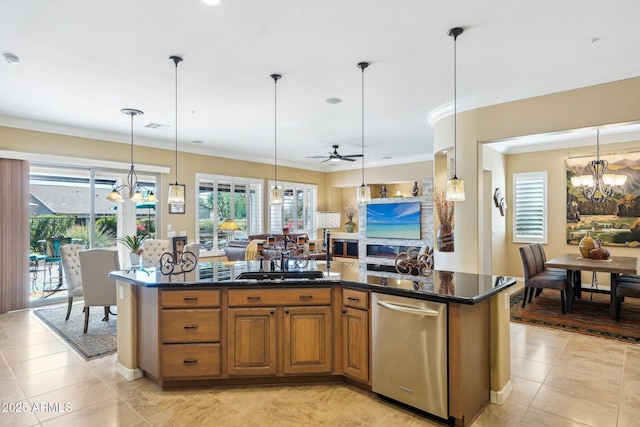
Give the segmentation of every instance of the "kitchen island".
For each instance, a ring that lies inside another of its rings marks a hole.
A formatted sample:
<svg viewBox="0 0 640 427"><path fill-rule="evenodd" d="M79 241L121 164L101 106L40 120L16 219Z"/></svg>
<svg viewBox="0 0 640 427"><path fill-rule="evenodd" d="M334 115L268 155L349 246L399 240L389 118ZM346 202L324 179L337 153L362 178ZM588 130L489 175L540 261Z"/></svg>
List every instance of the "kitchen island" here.
<svg viewBox="0 0 640 427"><path fill-rule="evenodd" d="M492 377L496 368L493 353L495 331L504 327L504 314L496 316L492 312L508 301L508 288L516 282L512 278L461 273L437 272L409 286L384 285L341 280L339 275L325 272L322 278L309 278L304 275L289 274L285 278L273 272L258 278L240 279L242 272L257 272L261 266L255 261L241 261L234 263L200 263L194 271L185 275L166 276L155 269L136 269L110 273L118 282L118 372L131 380L143 375L162 388L217 385L326 382L345 381L368 390L372 390L372 309L372 293L409 297L416 300L435 301L446 305L446 335L441 342L446 346L447 390L442 390L449 417L438 417L454 425L469 425L486 405L493 393L504 391L504 384L493 386ZM397 354L397 364L410 355ZM323 265L311 265L309 269L316 270ZM506 321L508 345L508 315Z"/></svg>

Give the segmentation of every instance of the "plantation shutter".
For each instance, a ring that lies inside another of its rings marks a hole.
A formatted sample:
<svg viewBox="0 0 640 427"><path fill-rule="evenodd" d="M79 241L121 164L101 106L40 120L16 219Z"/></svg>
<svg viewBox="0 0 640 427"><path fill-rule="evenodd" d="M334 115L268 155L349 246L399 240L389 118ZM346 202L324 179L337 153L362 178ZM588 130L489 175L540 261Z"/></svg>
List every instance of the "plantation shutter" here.
<svg viewBox="0 0 640 427"><path fill-rule="evenodd" d="M547 222L546 183L547 179L546 172L535 172L529 173L513 174L513 241L517 243L546 243L547 237Z"/></svg>

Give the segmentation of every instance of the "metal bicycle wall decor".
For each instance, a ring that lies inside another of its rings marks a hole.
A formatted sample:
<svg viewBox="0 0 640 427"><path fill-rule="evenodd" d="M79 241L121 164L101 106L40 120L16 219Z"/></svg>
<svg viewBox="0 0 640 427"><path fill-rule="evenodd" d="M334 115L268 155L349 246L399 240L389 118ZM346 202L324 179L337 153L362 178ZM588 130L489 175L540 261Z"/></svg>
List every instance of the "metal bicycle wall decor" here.
<svg viewBox="0 0 640 427"><path fill-rule="evenodd" d="M195 254L189 251L185 251L181 252L166 252L161 255L160 260L160 270L163 275L175 275L187 273L192 271L195 269L197 262L197 258Z"/></svg>

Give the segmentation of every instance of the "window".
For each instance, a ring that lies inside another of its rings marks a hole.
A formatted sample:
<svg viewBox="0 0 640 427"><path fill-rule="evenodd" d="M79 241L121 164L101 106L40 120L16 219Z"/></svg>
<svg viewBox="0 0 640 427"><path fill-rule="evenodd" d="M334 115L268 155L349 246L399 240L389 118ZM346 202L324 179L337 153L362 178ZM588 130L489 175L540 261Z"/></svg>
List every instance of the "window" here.
<svg viewBox="0 0 640 427"><path fill-rule="evenodd" d="M200 243L202 249L215 252L227 245L228 241L237 238L245 238L250 234L262 233L263 224L262 181L248 178L197 174L198 189L196 213L198 226L196 238ZM219 230L219 225L226 219L232 219L240 227L239 231L231 232Z"/></svg>
<svg viewBox="0 0 640 427"><path fill-rule="evenodd" d="M283 206L270 206L269 228L269 232L281 234L283 228L289 228L292 233L307 233L311 239L316 238L315 214L317 210L317 186L309 184L282 182L278 182L279 186L283 188ZM270 189L274 187L274 183L270 180L269 185Z"/></svg>
<svg viewBox="0 0 640 427"><path fill-rule="evenodd" d="M533 172L529 173L513 174L513 242L518 243L546 243L547 239L547 200L546 196L547 176L546 172Z"/></svg>

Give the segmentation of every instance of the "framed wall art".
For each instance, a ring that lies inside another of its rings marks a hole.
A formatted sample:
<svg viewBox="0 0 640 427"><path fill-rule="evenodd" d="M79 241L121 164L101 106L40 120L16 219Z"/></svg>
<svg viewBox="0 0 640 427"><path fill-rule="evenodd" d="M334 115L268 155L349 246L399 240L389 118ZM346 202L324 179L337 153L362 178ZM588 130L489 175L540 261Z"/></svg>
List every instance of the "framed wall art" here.
<svg viewBox="0 0 640 427"><path fill-rule="evenodd" d="M640 152L599 156L603 160L609 161L606 173L626 176L626 182L620 187L616 189L616 193L602 202L591 202L584 194L581 188L572 186L571 178L591 174L587 164L595 158L591 157L568 158L566 162L566 187L567 191L566 206L566 235L567 243L577 245L588 231L594 240L600 239L605 246L635 247L640 246Z"/></svg>

